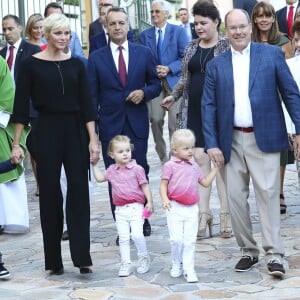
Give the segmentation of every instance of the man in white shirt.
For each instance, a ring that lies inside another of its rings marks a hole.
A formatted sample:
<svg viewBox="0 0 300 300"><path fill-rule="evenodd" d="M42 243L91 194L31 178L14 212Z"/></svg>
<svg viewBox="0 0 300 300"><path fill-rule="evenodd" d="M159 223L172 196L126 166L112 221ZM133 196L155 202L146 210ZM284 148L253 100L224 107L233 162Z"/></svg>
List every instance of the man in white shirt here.
<svg viewBox="0 0 300 300"><path fill-rule="evenodd" d="M181 25L186 31L189 43L192 39L198 38L197 37L197 33L196 35L194 23L189 22L189 13L187 9L185 8L180 8L178 11L178 16L181 22Z"/></svg>
<svg viewBox="0 0 300 300"><path fill-rule="evenodd" d="M251 43L251 37L252 29L249 16L244 10L236 9L228 12L225 18L225 28L232 48L207 63L205 83L202 99L202 112L203 130L207 152L214 164L221 168L225 163L224 173L233 230L237 242L243 255L235 267L235 271L241 272L250 270L254 265L258 263L260 250L253 236L248 200L250 178L252 179L261 226L262 246L265 252L265 258L269 275L282 278L285 273L283 262L284 251L280 235L280 215L279 204L280 176L279 167L280 151L288 148L288 140L283 111L280 102L279 91L296 128L295 145L300 159L300 94L297 86L290 73L283 54L280 48L260 43Z"/></svg>

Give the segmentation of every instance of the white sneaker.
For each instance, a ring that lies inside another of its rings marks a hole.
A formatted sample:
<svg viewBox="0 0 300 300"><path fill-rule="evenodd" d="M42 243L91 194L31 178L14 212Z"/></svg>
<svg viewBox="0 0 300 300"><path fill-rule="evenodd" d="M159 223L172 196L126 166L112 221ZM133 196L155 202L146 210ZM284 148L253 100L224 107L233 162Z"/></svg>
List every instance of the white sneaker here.
<svg viewBox="0 0 300 300"><path fill-rule="evenodd" d="M149 271L150 263L150 259L149 255L145 256L141 256L138 261L137 272L138 273L142 274L147 272Z"/></svg>
<svg viewBox="0 0 300 300"><path fill-rule="evenodd" d="M172 267L170 272L170 276L176 278L181 276L182 274L182 266L180 262L173 262Z"/></svg>
<svg viewBox="0 0 300 300"><path fill-rule="evenodd" d="M131 271L131 265L130 263L122 262L121 263L121 264L118 275L120 277L126 277L130 275Z"/></svg>
<svg viewBox="0 0 300 300"><path fill-rule="evenodd" d="M187 283L194 283L199 281L196 273L193 269L192 271L185 272L184 277L186 279Z"/></svg>

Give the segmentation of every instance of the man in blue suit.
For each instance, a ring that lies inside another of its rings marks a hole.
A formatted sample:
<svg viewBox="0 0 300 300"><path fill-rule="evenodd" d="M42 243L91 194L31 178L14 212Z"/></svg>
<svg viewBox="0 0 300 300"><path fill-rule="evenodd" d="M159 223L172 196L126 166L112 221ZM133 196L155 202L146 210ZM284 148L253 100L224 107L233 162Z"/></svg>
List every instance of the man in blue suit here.
<svg viewBox="0 0 300 300"><path fill-rule="evenodd" d="M238 244L242 251L242 257L235 267L236 271L246 271L252 268L258 261L259 249L253 235L248 202L250 177L252 179L261 226L262 246L265 251L265 257L269 274L279 277L283 276L285 272L282 261L284 253L280 235L279 180L280 151L288 148L288 137L279 92L296 128L296 146L300 158L300 96L298 88L288 68L281 50L277 47L263 44L251 43L251 25L249 17L246 11L237 9L229 12L225 18L226 31L231 45L231 49L212 60L207 66L202 105L203 130L207 152L214 163L220 167L225 163L225 179L233 229Z"/></svg>
<svg viewBox="0 0 300 300"><path fill-rule="evenodd" d="M103 47L107 46L109 42L109 36L106 27L106 18L108 10L114 5L109 5L101 6L100 7L99 11L103 28L101 32L93 36L92 35L90 39L90 43L89 54L90 54L94 51ZM131 42L134 42L134 35L132 31L133 30L129 30L127 36L127 40Z"/></svg>
<svg viewBox="0 0 300 300"><path fill-rule="evenodd" d="M148 175L149 167L146 159L149 133L149 120L146 102L158 96L161 90L160 82L155 69L156 63L155 59L150 50L146 47L132 43L127 41L127 35L129 28L128 16L123 8L114 7L109 10L107 17L107 28L111 41L109 45L93 52L90 56L88 62L88 73L93 100L98 110L99 120L98 119L99 137L101 143L104 162L106 168L115 162L107 155L108 145L109 141L115 136L119 134L127 135L134 145L133 157L145 170ZM119 66L119 60L122 54L125 62L126 74L123 74L124 67ZM114 207L111 200L113 217L114 215Z"/></svg>
<svg viewBox="0 0 300 300"><path fill-rule="evenodd" d="M154 26L142 32L139 37L139 42L143 45L148 46L151 50L154 56L157 58L158 64L156 68L158 76L161 80L162 88L161 94L150 102L148 104L151 126L156 150L162 163L166 162L168 160L168 156L166 152L166 144L163 135L163 130L165 111L161 106L161 103L164 98L169 95L181 76L181 63L186 45L187 45L188 41L185 29L179 26L167 23L167 19L169 15L170 9L169 3L163 0L156 0L152 2L151 9L151 16ZM168 113L169 138L172 135L176 128L176 116L179 110L180 100L175 103L177 104L172 106Z"/></svg>

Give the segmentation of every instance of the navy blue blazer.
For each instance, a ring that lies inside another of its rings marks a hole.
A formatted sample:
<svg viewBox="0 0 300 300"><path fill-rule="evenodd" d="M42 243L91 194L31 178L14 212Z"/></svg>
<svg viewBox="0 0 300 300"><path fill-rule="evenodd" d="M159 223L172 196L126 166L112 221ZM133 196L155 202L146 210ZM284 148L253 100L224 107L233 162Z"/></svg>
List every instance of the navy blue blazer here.
<svg viewBox="0 0 300 300"><path fill-rule="evenodd" d="M99 137L101 141L109 141L123 130L126 119L129 123L136 137L143 139L147 139L149 134L149 120L146 102L156 97L160 94L161 88L160 81L156 73L155 67L157 63L149 48L129 42L129 53L127 81L125 87L122 86L118 72L111 52L111 48L107 46L93 52L88 59L88 75L93 101L98 110L98 117ZM144 91L144 100L137 105L125 100L131 92L140 89Z"/></svg>
<svg viewBox="0 0 300 300"><path fill-rule="evenodd" d="M243 9L247 11L249 15L250 19L251 17L254 6L257 4L257 0L233 0L233 6L234 8Z"/></svg>
<svg viewBox="0 0 300 300"><path fill-rule="evenodd" d="M288 34L287 19L287 6L286 6L276 11L278 25L279 27L279 31L283 33ZM300 3L299 2L296 9L295 7L295 11L300 7ZM296 17L296 14L295 15Z"/></svg>
<svg viewBox="0 0 300 300"><path fill-rule="evenodd" d="M288 139L286 126L279 93L280 92L283 101L295 125L297 134L300 134L300 95L298 87L291 74L285 60L284 55L280 48L275 46L258 43L251 43L250 54L249 95L252 113L254 132L258 148L264 152L277 152L288 148ZM232 60L232 54L230 49L216 57L207 64L204 88L202 99L202 113L203 131L206 149L216 148L220 148L227 163L230 159L234 121L234 86Z"/></svg>
<svg viewBox="0 0 300 300"><path fill-rule="evenodd" d="M165 31L164 38L162 46L162 59L161 65L168 66L171 70L168 74L166 78L170 88L173 89L177 83L181 75L181 64L184 53L185 48L188 42L187 36L184 28L183 27L167 23ZM139 36L139 43L150 48L157 61L158 59L156 41L155 27L154 26L142 32Z"/></svg>
<svg viewBox="0 0 300 300"><path fill-rule="evenodd" d="M194 23L190 23L190 26L192 35L192 39L194 39L198 38L198 37L196 33Z"/></svg>
<svg viewBox="0 0 300 300"><path fill-rule="evenodd" d="M89 54L90 54L94 51L103 47L107 46L106 32L103 30L101 32L93 36L92 35L90 39L90 43ZM130 42L134 42L134 35L132 31L133 30L129 30L127 36L127 40Z"/></svg>
<svg viewBox="0 0 300 300"><path fill-rule="evenodd" d="M92 36L94 36L102 32L103 30L103 26L99 20L99 18L97 18L97 19L90 23L89 26L89 33L88 38L89 36L89 43L91 40Z"/></svg>

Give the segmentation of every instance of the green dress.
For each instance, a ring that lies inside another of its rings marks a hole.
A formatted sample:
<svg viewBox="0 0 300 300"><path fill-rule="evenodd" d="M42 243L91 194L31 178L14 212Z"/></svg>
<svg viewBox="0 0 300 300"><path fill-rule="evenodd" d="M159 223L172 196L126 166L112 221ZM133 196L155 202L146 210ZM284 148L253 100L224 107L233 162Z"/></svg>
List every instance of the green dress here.
<svg viewBox="0 0 300 300"><path fill-rule="evenodd" d="M14 96L15 90L14 85L9 69L5 60L0 56L0 112L11 114L13 110ZM13 141L14 133L14 124L9 121L6 128L3 128L0 124L0 161L4 161L10 159L11 150L11 146ZM0 175L0 183L4 183L13 180L17 179L23 173L24 169L22 165L18 165L15 169ZM25 150L25 143L26 137L28 133L28 127L23 132L21 138L21 145Z"/></svg>

